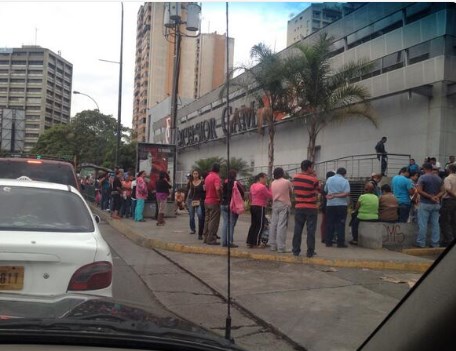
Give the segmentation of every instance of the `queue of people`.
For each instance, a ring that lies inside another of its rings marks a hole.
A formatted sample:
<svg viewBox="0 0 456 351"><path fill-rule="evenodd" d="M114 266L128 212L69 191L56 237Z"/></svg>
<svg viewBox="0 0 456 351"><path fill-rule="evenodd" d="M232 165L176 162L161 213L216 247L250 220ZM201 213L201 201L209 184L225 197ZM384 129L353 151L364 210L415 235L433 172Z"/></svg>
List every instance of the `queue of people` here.
<svg viewBox="0 0 456 351"><path fill-rule="evenodd" d="M328 247L347 248L345 232L351 189L346 177L347 171L342 167L335 172L328 172L324 184L318 180L311 161L305 159L301 164L301 170L291 180L285 179L285 171L279 167L273 170L274 178L270 185L266 173L258 173L249 189L248 198L250 205L250 224L246 240L247 248L268 248L279 253L291 253L296 256L301 254L302 234L306 226L306 257L315 257L315 237L319 208L321 212L321 241ZM353 210L350 223L352 238L349 243L357 246L359 224L364 221L403 222L417 221L419 229L416 240L416 246L425 248L427 228L431 226L431 247L446 246L456 237L456 165L451 159L444 167L446 173L442 181L442 169L434 163L426 162L420 168L412 158L408 166L402 168L389 184L381 184L383 174L373 174L364 187L364 192L359 198ZM189 233L194 234L207 245L220 245L224 247L238 247L234 244L235 228L240 214L232 207L233 193L239 194L243 202L247 190L236 178L236 170L229 170L226 179L221 180L219 164L215 163L208 174L201 174L196 168L188 176L187 188L181 191L181 206L187 205L189 217ZM144 171L139 172L135 178L130 172L125 176L119 169L113 174L106 174L99 177L97 187L101 194L100 205L103 210L111 210L113 219L132 217L136 222L144 222L144 204L149 195ZM167 172L161 172L156 185L156 195L158 206L157 226L165 225L165 208L172 186ZM286 245L289 216L294 198L294 229L290 251ZM266 215L266 208L272 204L271 222ZM221 236L217 235L222 218Z"/></svg>

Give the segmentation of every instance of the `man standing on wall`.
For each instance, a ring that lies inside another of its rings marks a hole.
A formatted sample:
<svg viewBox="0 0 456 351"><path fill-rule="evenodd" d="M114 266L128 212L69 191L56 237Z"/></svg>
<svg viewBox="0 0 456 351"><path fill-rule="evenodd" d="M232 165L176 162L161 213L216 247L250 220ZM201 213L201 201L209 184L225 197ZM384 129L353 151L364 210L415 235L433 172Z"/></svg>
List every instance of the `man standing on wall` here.
<svg viewBox="0 0 456 351"><path fill-rule="evenodd" d="M345 225L347 216L348 198L350 194L350 186L348 181L345 177L346 173L346 169L342 167L336 170L336 175L328 179L325 186L325 192L329 195L326 195L327 201L326 213L327 219L326 244L327 248L332 246L334 234L337 233L337 247L342 248L346 248L345 239Z"/></svg>
<svg viewBox="0 0 456 351"><path fill-rule="evenodd" d="M220 170L220 166L218 163L214 163L211 170L205 179L205 186L206 196L204 204L205 208L205 221L203 234L205 243L209 245L220 245L217 241L217 233L219 226L221 210L220 208L221 198L221 179L219 175Z"/></svg>
<svg viewBox="0 0 456 351"><path fill-rule="evenodd" d="M382 176L386 176L387 164L387 159L388 161L387 153L385 149L385 145L384 144L386 143L387 139L386 137L382 137L382 139L376 144L375 148L377 155L377 159L382 162L381 163L381 172Z"/></svg>

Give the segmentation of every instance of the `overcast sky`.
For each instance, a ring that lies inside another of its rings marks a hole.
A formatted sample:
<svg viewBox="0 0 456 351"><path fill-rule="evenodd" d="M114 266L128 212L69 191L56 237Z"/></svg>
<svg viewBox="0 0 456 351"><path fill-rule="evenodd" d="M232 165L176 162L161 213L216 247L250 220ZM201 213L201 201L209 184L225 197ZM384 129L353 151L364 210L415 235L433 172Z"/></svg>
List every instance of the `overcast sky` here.
<svg viewBox="0 0 456 351"><path fill-rule="evenodd" d="M96 100L102 113L112 115L117 118L119 64L102 62L97 59L120 61L120 36L121 2L25 2L21 1L7 2L0 0L0 48L12 48L24 45L38 45L58 53L60 51L62 57L73 64L73 89L89 95ZM229 2L229 36L235 38L234 59L235 66L249 63L249 51L252 46L260 42L264 42L277 52L286 48L286 34L287 22L290 18L309 6L307 2ZM144 2L132 1L124 1L124 54L122 108L122 125L132 127L133 84L137 12ZM221 34L226 33L226 2L202 2L202 23L201 28L203 33L216 31ZM83 110L96 108L93 102L85 96L72 95L71 117Z"/></svg>

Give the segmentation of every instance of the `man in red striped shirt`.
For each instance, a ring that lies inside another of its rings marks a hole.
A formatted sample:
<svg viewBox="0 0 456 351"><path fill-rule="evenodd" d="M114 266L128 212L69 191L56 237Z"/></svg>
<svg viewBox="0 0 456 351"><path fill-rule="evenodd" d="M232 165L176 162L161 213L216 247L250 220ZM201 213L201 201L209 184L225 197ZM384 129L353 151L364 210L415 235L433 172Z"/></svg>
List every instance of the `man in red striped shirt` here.
<svg viewBox="0 0 456 351"><path fill-rule="evenodd" d="M313 162L309 160L304 160L301 164L302 173L297 173L293 178L293 189L295 197L295 222L294 233L292 243L292 251L294 256L299 256L301 250L302 232L307 221L307 257L310 258L315 255L315 236L318 212L317 205L317 197L320 190L319 182L313 169Z"/></svg>

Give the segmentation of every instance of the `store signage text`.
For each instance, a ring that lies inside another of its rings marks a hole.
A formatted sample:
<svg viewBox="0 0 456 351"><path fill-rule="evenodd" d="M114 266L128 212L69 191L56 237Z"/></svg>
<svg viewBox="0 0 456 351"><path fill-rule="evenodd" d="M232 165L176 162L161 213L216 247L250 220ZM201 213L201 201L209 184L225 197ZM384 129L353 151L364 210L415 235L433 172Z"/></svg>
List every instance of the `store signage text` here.
<svg viewBox="0 0 456 351"><path fill-rule="evenodd" d="M218 126L216 122L216 118L212 118L197 123L193 125L179 130L178 133L179 137L178 146L182 147L194 145L205 142L218 139L222 132L225 137L228 133L228 116L227 109L225 106L222 111L221 121L221 125ZM230 106L229 118L230 117L230 134L237 134L257 128L257 112L254 107L255 103L252 101L250 108L244 105L239 108L235 108L233 114L233 110ZM221 129L221 133L217 133L217 129Z"/></svg>

